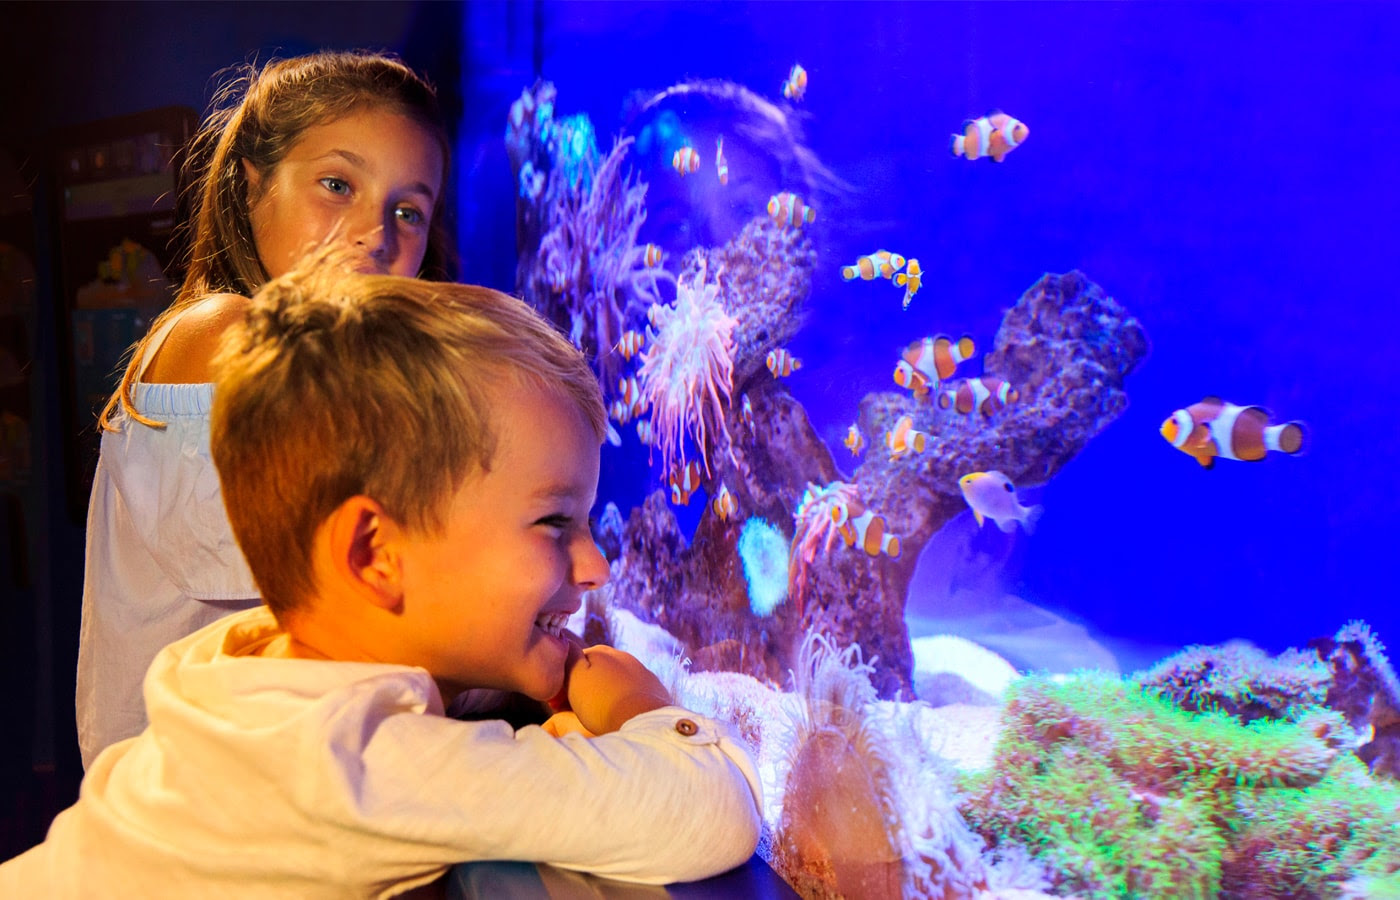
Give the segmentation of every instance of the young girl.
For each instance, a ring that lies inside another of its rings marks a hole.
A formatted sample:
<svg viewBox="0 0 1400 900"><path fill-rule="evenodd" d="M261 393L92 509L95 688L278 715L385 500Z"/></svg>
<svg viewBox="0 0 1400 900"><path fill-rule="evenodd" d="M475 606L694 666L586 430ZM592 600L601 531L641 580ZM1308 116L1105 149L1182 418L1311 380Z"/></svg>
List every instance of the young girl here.
<svg viewBox="0 0 1400 900"><path fill-rule="evenodd" d="M134 348L120 385L101 416L102 441L89 510L76 699L78 735L85 768L108 745L140 733L147 723L141 682L157 650L230 612L258 605L257 589L229 528L209 450L212 359L224 330L242 319L249 298L264 282L287 272L305 252L328 239L348 245L363 271L451 280L456 264L441 218L450 145L432 88L410 68L382 54L326 52L245 69L218 93L208 118L190 145L182 174L188 213L188 270L176 299Z"/></svg>

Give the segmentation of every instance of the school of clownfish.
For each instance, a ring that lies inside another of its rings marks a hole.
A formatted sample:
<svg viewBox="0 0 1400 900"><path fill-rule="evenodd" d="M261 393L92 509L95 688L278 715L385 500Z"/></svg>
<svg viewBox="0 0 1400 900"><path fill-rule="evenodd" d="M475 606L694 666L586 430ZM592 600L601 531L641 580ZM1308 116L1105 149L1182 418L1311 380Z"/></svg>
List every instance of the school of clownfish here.
<svg viewBox="0 0 1400 900"><path fill-rule="evenodd" d="M1299 420L1273 425L1271 413L1259 406L1240 406L1209 396L1200 402L1176 411L1161 424L1160 433L1169 443L1210 469L1217 458L1259 462L1271 451L1292 455L1303 452L1308 442L1308 427ZM941 409L990 417L1019 399L1018 391L1005 380L988 376L968 377L946 388L958 365L972 357L975 349L972 338L934 335L909 343L893 371L894 382L921 401L933 398ZM1030 534L1043 508L1021 504L1014 483L1003 473L995 470L961 475L958 486L979 527L989 519L1003 531L1013 531L1017 523ZM1029 127L1000 109L967 121L949 138L951 155L973 161L987 157L998 163L1027 140ZM857 502L837 501L831 509L832 520L847 547L858 547L871 556L899 557L900 539L889 532L884 518ZM922 287L924 271L919 260L880 248L839 269L845 282L885 280L902 289L902 309L906 310ZM931 436L913 427L913 417L905 414L883 436L891 463L925 451ZM815 221L816 211L794 192L784 191L771 196L766 210L778 227L799 228ZM701 484L702 474L697 462L674 466L668 478L673 504L685 506ZM611 408L612 417L624 424L645 412L645 404L633 376L622 380L619 399ZM774 378L785 378L802 369L802 361L782 347L767 354L766 366ZM800 64L794 64L781 86L783 96L794 103L803 100L810 76ZM710 510L724 522L737 516L739 504L723 482L710 501ZM672 166L681 177L700 171L701 155L688 143L673 153ZM856 458L864 453L868 442L856 423L849 425L844 444ZM729 168L722 135L716 139L715 167L721 185L729 184ZM641 350L645 339L639 331L627 331L618 347L627 360ZM655 244L647 244L642 255L646 267L660 266L663 254ZM752 427L753 411L746 393L741 396L741 420ZM643 444L651 444L650 421L638 420L637 429ZM615 431L609 425L609 439L620 444Z"/></svg>

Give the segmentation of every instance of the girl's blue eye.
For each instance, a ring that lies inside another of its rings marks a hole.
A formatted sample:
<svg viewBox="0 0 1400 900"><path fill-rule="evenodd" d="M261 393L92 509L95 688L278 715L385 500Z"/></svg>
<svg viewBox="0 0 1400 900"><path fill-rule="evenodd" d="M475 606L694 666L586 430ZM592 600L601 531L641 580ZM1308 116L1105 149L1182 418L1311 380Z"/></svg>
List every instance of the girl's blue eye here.
<svg viewBox="0 0 1400 900"><path fill-rule="evenodd" d="M349 193L350 187L347 182L341 179L333 177L320 178L320 183L331 192L338 195L345 195Z"/></svg>
<svg viewBox="0 0 1400 900"><path fill-rule="evenodd" d="M397 217L402 221L411 226L417 226L423 224L425 220L425 216L417 209L410 207L398 207L395 212Z"/></svg>

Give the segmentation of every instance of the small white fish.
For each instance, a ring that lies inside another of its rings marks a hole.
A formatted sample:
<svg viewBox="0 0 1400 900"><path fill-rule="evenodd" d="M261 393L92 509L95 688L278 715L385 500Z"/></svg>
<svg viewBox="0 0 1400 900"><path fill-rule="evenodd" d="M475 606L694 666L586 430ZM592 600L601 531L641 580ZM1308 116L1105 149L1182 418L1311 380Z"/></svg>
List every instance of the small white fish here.
<svg viewBox="0 0 1400 900"><path fill-rule="evenodd" d="M959 480L959 487L979 526L983 525L985 519L991 519L1003 533L1013 531L1018 520L1027 534L1033 533L1035 523L1043 512L1043 507L1036 505L1028 507L1022 505L1017 496L1015 486L1003 472L993 470L986 472L975 472L962 476Z"/></svg>

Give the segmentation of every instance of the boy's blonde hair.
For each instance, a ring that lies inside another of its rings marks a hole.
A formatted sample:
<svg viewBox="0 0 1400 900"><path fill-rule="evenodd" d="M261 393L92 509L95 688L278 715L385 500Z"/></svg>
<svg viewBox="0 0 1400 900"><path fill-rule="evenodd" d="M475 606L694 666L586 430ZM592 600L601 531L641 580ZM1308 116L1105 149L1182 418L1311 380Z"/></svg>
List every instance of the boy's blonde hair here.
<svg viewBox="0 0 1400 900"><path fill-rule="evenodd" d="M363 109L384 108L414 121L434 137L443 158L442 184L447 185L451 147L434 88L425 78L387 53L322 51L303 56L232 68L224 73L227 80L216 92L207 118L183 150L178 205L179 264L186 270L177 299L155 321L128 357L122 380L98 420L102 430L116 430L111 420L119 408L129 417L153 428L164 424L137 413L131 402L131 389L149 337L171 316L216 292L251 296L268 278L255 246L249 211L254 203L243 162L248 162L267 179L308 129ZM441 195L433 209L421 277L437 280L456 279L457 257L444 221L445 203Z"/></svg>
<svg viewBox="0 0 1400 900"><path fill-rule="evenodd" d="M440 534L451 497L471 472L489 470L496 444L492 407L503 383L523 384L553 392L575 403L601 442L607 426L601 391L581 352L522 301L487 288L388 276L354 274L324 256L320 261L269 282L255 296L244 323L227 333L218 358L211 426L211 448L232 528L266 604L280 618L312 595L311 548L317 527L346 499L363 493L381 503L392 518L416 533Z"/></svg>

